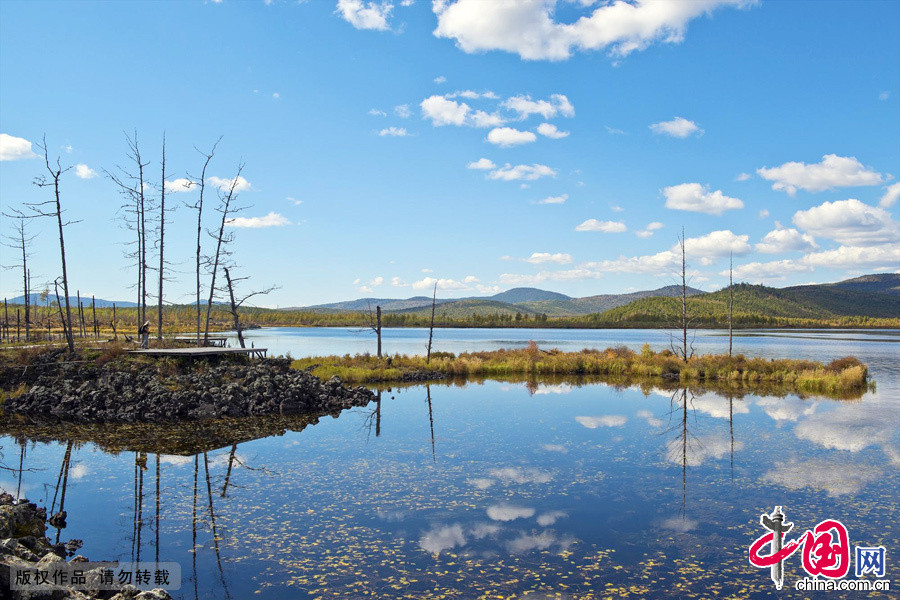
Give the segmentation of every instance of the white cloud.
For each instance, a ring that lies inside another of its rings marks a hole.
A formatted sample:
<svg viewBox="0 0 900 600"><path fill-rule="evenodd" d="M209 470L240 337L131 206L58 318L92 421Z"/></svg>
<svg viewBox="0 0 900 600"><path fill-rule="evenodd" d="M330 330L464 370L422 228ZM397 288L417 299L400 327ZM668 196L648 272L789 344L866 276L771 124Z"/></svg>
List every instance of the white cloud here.
<svg viewBox="0 0 900 600"><path fill-rule="evenodd" d="M703 135L704 131L695 122L676 116L673 120L656 123L648 127L656 134L661 134L679 138L686 138L693 134Z"/></svg>
<svg viewBox="0 0 900 600"><path fill-rule="evenodd" d="M496 127L505 123L507 121L496 113L490 113L480 110L476 110L475 112L471 113L466 124L478 128Z"/></svg>
<svg viewBox="0 0 900 600"><path fill-rule="evenodd" d="M404 137L410 135L405 128L399 128L393 126L380 130L378 133L379 136Z"/></svg>
<svg viewBox="0 0 900 600"><path fill-rule="evenodd" d="M761 209L758 213L758 218L760 219L764 219L768 218L770 213L767 209Z"/></svg>
<svg viewBox="0 0 900 600"><path fill-rule="evenodd" d="M578 416L575 420L580 424L589 429L596 429L600 427L619 427L624 426L627 421L627 417L620 415L607 415L605 416L597 416L593 417L585 416Z"/></svg>
<svg viewBox="0 0 900 600"><path fill-rule="evenodd" d="M559 511L550 511L542 514L537 517L537 522L540 526L545 527L555 524L558 519L564 518L568 516L565 512Z"/></svg>
<svg viewBox="0 0 900 600"><path fill-rule="evenodd" d="M448 526L433 526L431 530L423 534L419 541L419 545L422 549L434 554L438 554L442 552L458 546L464 546L466 542L461 525L455 524Z"/></svg>
<svg viewBox="0 0 900 600"><path fill-rule="evenodd" d="M529 258L521 259L525 262L533 264L543 264L547 263L568 264L572 262L572 258L571 254L559 253L552 254L548 253L533 253Z"/></svg>
<svg viewBox="0 0 900 600"><path fill-rule="evenodd" d="M696 257L715 258L729 256L729 254L742 255L750 252L751 248L748 243L749 235L737 235L729 230L718 230L697 238L689 238L685 240L685 252L688 257ZM680 248L676 245L671 249L674 253Z"/></svg>
<svg viewBox="0 0 900 600"><path fill-rule="evenodd" d="M882 91L881 93L880 91L878 98L879 100L884 101L888 99L890 95L890 91Z"/></svg>
<svg viewBox="0 0 900 600"><path fill-rule="evenodd" d="M540 446L544 450L548 452L556 452L566 454L569 452L565 446L557 444L544 444Z"/></svg>
<svg viewBox="0 0 900 600"><path fill-rule="evenodd" d="M539 134L552 139L559 139L564 138L570 135L570 133L561 131L554 125L549 123L543 123L538 126L537 131Z"/></svg>
<svg viewBox="0 0 900 600"><path fill-rule="evenodd" d="M823 267L839 269L874 270L881 270L900 271L900 248L895 244L886 244L879 246L862 247L856 246L841 246L837 249L808 254L801 259L803 263L815 267Z"/></svg>
<svg viewBox="0 0 900 600"><path fill-rule="evenodd" d="M379 286L383 284L384 282L384 278L380 276L378 276L369 282L369 285L374 287L375 286Z"/></svg>
<svg viewBox="0 0 900 600"><path fill-rule="evenodd" d="M523 533L518 537L505 543L505 546L511 554L524 554L536 550L546 550L557 543L560 552L567 550L574 543L574 539L558 539L557 535L551 531L544 531L538 534L527 534Z"/></svg>
<svg viewBox="0 0 900 600"><path fill-rule="evenodd" d="M800 189L812 192L818 192L839 187L869 186L881 184L884 180L883 175L867 168L854 157L841 157L834 154L824 155L822 162L808 165L802 162L788 162L778 167L756 169L757 173L766 180L773 181L772 189L785 192L792 196Z"/></svg>
<svg viewBox="0 0 900 600"><path fill-rule="evenodd" d="M384 31L390 29L388 22L393 6L389 1L381 2L365 2L361 0L338 0L336 12L356 29L367 29Z"/></svg>
<svg viewBox="0 0 900 600"><path fill-rule="evenodd" d="M258 217L239 217L227 220L225 225L238 228L262 228L289 225L290 221L280 214L273 211L264 216Z"/></svg>
<svg viewBox="0 0 900 600"><path fill-rule="evenodd" d="M636 231L637 236L644 239L652 237L654 231L662 228L665 226L659 222L650 222L644 230Z"/></svg>
<svg viewBox="0 0 900 600"><path fill-rule="evenodd" d="M886 188L886 193L881 198L879 202L879 207L884 208L889 208L895 204L900 197L900 182L891 185Z"/></svg>
<svg viewBox="0 0 900 600"><path fill-rule="evenodd" d="M399 105L395 107L393 111L395 115L401 118L407 118L411 116L411 112L408 104L402 104L404 105Z"/></svg>
<svg viewBox="0 0 900 600"><path fill-rule="evenodd" d="M671 209L697 212L714 215L722 215L724 211L743 208L743 202L739 199L726 196L719 190L710 193L708 188L698 183L685 183L674 186L666 187L662 191L666 199L665 206Z"/></svg>
<svg viewBox="0 0 900 600"><path fill-rule="evenodd" d="M480 281L478 278L473 275L469 275L464 278L463 282L467 284L474 283L476 283Z"/></svg>
<svg viewBox="0 0 900 600"><path fill-rule="evenodd" d="M613 212L624 212L625 210L624 208L618 205L614 205L610 206L610 208Z"/></svg>
<svg viewBox="0 0 900 600"><path fill-rule="evenodd" d="M617 260L607 260L588 263L585 267L602 272L642 273L655 274L670 274L680 262L680 257L675 252L668 250L653 255L633 257L620 256Z"/></svg>
<svg viewBox="0 0 900 600"><path fill-rule="evenodd" d="M640 410L635 414L640 418L645 419L648 424L652 427L656 428L660 427L664 424L662 420L654 416L652 412L648 410Z"/></svg>
<svg viewBox="0 0 900 600"><path fill-rule="evenodd" d="M809 488L822 490L832 497L850 494L856 494L867 484L880 478L882 473L875 468L862 469L856 464L839 463L833 460L815 459L804 462L784 462L777 465L775 469L766 473L763 477L763 481L768 481L789 489Z"/></svg>
<svg viewBox="0 0 900 600"><path fill-rule="evenodd" d="M627 231L627 228L625 224L621 222L607 221L599 221L595 219L588 219L576 227L575 231L585 232L586 231L598 231L608 233L618 233Z"/></svg>
<svg viewBox="0 0 900 600"><path fill-rule="evenodd" d="M757 400L756 404L761 407L768 416L777 422L795 422L804 416L809 416L814 414L818 406L818 402L811 402L794 397L789 396L784 398L772 397L763 397Z"/></svg>
<svg viewBox="0 0 900 600"><path fill-rule="evenodd" d="M69 154L72 152L73 148L74 147L70 144L64 147L65 152L68 154Z"/></svg>
<svg viewBox="0 0 900 600"><path fill-rule="evenodd" d="M303 204L303 200L298 200L293 197L287 197L286 199L290 202L294 204L296 206L302 205Z"/></svg>
<svg viewBox="0 0 900 600"><path fill-rule="evenodd" d="M243 176L239 176L235 179L221 178L213 176L208 178L207 177L207 182L222 191L229 191L234 183L234 192L241 192L251 189L251 184Z"/></svg>
<svg viewBox="0 0 900 600"><path fill-rule="evenodd" d="M782 281L786 279L788 274L813 271L813 269L809 266L797 261L786 259L786 260L767 262L768 263L753 262L735 266L733 270L733 275L736 279L746 281L752 283L760 283L764 284L776 281ZM719 274L726 277L729 273L729 270L722 270Z"/></svg>
<svg viewBox="0 0 900 600"><path fill-rule="evenodd" d="M97 172L85 164L76 164L75 167L75 174L78 178L85 179L91 179L97 177Z"/></svg>
<svg viewBox="0 0 900 600"><path fill-rule="evenodd" d="M391 281L391 285L395 287L408 287L411 285L407 283L406 283L399 277L392 277Z"/></svg>
<svg viewBox="0 0 900 600"><path fill-rule="evenodd" d="M494 478L505 482L522 484L527 483L547 483L551 481L552 477L548 472L533 468L529 468L508 467L502 468L491 469L488 474Z"/></svg>
<svg viewBox="0 0 900 600"><path fill-rule="evenodd" d="M735 181L741 182L746 181L752 178L751 174L741 172L735 179Z"/></svg>
<svg viewBox="0 0 900 600"><path fill-rule="evenodd" d="M538 201L534 204L563 204L568 198L568 194L563 194L558 196L551 196Z"/></svg>
<svg viewBox="0 0 900 600"><path fill-rule="evenodd" d="M508 505L490 505L487 510L487 516L493 520L505 522L523 518L531 518L536 513L535 509L531 508Z"/></svg>
<svg viewBox="0 0 900 600"><path fill-rule="evenodd" d="M504 273L499 276L499 282L505 285L537 285L547 281L576 281L588 279L597 279L603 277L603 273L599 271L586 268L576 268L562 271L542 271L535 275L528 275Z"/></svg>
<svg viewBox="0 0 900 600"><path fill-rule="evenodd" d="M424 279L417 281L412 284L412 288L416 290L432 290L436 283L439 290L465 290L472 289L464 283L456 281L452 279L425 277Z"/></svg>
<svg viewBox="0 0 900 600"><path fill-rule="evenodd" d="M761 242L755 245L756 250L763 253L774 254L785 252L796 251L807 252L818 248L813 237L808 234L802 234L797 230L793 228L788 229L779 226L778 228L768 233Z"/></svg>
<svg viewBox="0 0 900 600"><path fill-rule="evenodd" d="M492 479L488 478L473 478L466 480L466 482L478 489L484 490L487 489L496 483L496 481Z"/></svg>
<svg viewBox="0 0 900 600"><path fill-rule="evenodd" d="M446 82L447 81L446 77L442 76L437 76L439 77L434 78L433 82L437 84L441 84Z"/></svg>
<svg viewBox="0 0 900 600"><path fill-rule="evenodd" d="M565 117L574 117L575 113L574 107L565 95L559 94L552 94L549 100L532 100L530 96L526 95L522 95L509 98L501 104L504 108L518 113L518 119L526 119L533 114L540 114L545 119L549 119L554 117L558 114Z"/></svg>
<svg viewBox="0 0 900 600"><path fill-rule="evenodd" d="M525 60L566 60L575 48L584 51L607 49L612 56L625 56L636 50L643 50L654 42L679 43L683 40L689 21L704 14L709 14L720 5L747 6L754 4L753 0L682 0L678 2L654 2L646 0L604 2L592 10L584 3L574 9L586 13L573 22L563 23L554 21L556 2L536 0L482 2L478 0L436 0L432 7L438 18L438 25L434 32L437 37L455 39L458 47L468 53L498 50L515 53Z"/></svg>
<svg viewBox="0 0 900 600"><path fill-rule="evenodd" d="M508 127L491 129L487 137L487 142L504 147L510 147L523 144L536 142L536 135L529 131L523 131Z"/></svg>
<svg viewBox="0 0 900 600"><path fill-rule="evenodd" d="M25 139L9 135L4 133L0 133L0 161L9 161L33 158L39 157L32 150L32 143Z"/></svg>
<svg viewBox="0 0 900 600"><path fill-rule="evenodd" d="M821 205L805 211L797 211L792 219L795 224L816 237L826 237L843 244L862 246L876 245L882 243L900 241L900 231L888 212L882 208L873 207L854 199L842 200L844 201L825 202Z"/></svg>
<svg viewBox="0 0 900 600"><path fill-rule="evenodd" d="M180 193L189 191L197 184L193 180L186 178L178 178L173 180L165 182L165 189L166 193Z"/></svg>
<svg viewBox="0 0 900 600"><path fill-rule="evenodd" d="M439 126L452 125L461 126L465 124L466 120L466 116L470 109L468 105L462 102L462 104L439 95L433 95L421 101L420 106L422 110L423 118L431 119L433 126Z"/></svg>
<svg viewBox="0 0 900 600"><path fill-rule="evenodd" d="M484 170L489 170L497 168L493 162L486 158L482 158L477 161L472 162L467 165L467 169Z"/></svg>
<svg viewBox="0 0 900 600"><path fill-rule="evenodd" d="M604 126L607 131L609 134L618 135L628 135L628 133L623 130L606 126Z"/></svg>
<svg viewBox="0 0 900 600"><path fill-rule="evenodd" d="M377 116L386 117L387 113L381 110L380 110L373 108L368 111L368 114L373 116Z"/></svg>
<svg viewBox="0 0 900 600"><path fill-rule="evenodd" d="M556 177L557 171L548 166L539 164L510 166L510 163L506 163L504 167L492 171L486 176L490 179L508 181L518 180L533 181L545 176Z"/></svg>
<svg viewBox="0 0 900 600"><path fill-rule="evenodd" d="M358 288L360 292L365 293L372 293L373 289L369 287L364 285L365 286L361 286Z"/></svg>
<svg viewBox="0 0 900 600"><path fill-rule="evenodd" d="M280 94L277 92L276 92L272 94L273 99L278 99L280 98Z"/></svg>

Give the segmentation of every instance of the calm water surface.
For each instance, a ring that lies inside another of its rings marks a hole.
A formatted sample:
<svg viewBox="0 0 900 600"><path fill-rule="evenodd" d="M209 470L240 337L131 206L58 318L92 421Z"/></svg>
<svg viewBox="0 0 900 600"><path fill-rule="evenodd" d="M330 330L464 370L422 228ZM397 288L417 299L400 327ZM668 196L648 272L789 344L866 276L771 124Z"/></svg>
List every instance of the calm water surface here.
<svg viewBox="0 0 900 600"><path fill-rule="evenodd" d="M747 547L764 532L758 516L782 504L798 535L827 517L841 520L849 529L851 545L887 547L889 579L896 571L900 540L897 492L900 487L899 332L754 332L735 338L735 350L753 356L829 359L853 353L869 364L878 388L854 400L754 394L728 396L710 392L577 382L488 382L383 389L380 401L334 418L256 421L251 434L232 423L209 438L197 430L187 439L165 429L81 432L38 434L0 428L4 464L16 468L23 448L25 473L0 474L0 487L51 505L61 472L68 471L65 506L70 518L59 539L82 538L82 554L95 559L158 559L182 564L181 598L543 597L808 597L791 588L802 572L798 552L785 565L785 589L777 593L766 569L754 569L747 561ZM454 352L524 345L532 338L545 348L577 349L618 345L668 347L668 334L659 331L437 330L435 349ZM335 329L273 329L248 332L254 345L294 356L374 351L373 336ZM386 352L423 353L427 331L386 330ZM698 352L719 351L728 345L721 332L702 332L694 342Z"/></svg>

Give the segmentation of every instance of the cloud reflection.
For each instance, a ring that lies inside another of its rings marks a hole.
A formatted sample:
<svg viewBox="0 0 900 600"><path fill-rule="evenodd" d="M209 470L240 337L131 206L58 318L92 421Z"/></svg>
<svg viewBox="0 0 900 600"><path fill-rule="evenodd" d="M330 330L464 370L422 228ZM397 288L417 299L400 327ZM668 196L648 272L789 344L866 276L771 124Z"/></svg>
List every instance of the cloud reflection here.
<svg viewBox="0 0 900 600"><path fill-rule="evenodd" d="M619 427L624 425L627 421L627 417L620 415L608 415L604 416L578 416L575 420L580 424L589 429L596 429L600 427Z"/></svg>
<svg viewBox="0 0 900 600"><path fill-rule="evenodd" d="M492 505L488 507L487 512L488 517L493 520L504 522L516 520L522 518L529 518L535 515L535 509L526 507L520 507L505 504L501 505Z"/></svg>

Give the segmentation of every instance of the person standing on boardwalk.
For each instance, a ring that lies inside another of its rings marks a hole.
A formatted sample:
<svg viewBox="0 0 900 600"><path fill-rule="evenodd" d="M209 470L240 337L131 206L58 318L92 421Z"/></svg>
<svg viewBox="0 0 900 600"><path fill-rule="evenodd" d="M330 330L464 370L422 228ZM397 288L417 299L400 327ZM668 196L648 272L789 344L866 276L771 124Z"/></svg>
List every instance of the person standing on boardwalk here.
<svg viewBox="0 0 900 600"><path fill-rule="evenodd" d="M140 348L144 349L148 349L149 345L150 320L148 320L141 326L139 330L139 334L141 339Z"/></svg>

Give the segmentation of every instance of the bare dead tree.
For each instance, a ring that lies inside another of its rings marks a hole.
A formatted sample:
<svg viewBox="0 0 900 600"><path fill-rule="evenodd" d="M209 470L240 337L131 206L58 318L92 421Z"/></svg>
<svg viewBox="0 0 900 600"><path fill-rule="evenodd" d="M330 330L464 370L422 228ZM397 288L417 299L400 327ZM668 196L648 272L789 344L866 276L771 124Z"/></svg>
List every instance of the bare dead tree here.
<svg viewBox="0 0 900 600"><path fill-rule="evenodd" d="M377 358L382 359L382 317L381 319L382 309L377 304L374 318L372 312L371 305L367 303L368 311L368 326L359 331L363 331L366 329L371 329L376 334L377 340Z"/></svg>
<svg viewBox="0 0 900 600"><path fill-rule="evenodd" d="M164 257L164 239L166 216L165 200L166 188L166 163L165 154L166 144L164 131L163 136L161 166L160 195L159 232L159 238L158 245L159 249L158 298L158 316L157 339L162 341L163 319L163 287L165 278L164 273L165 264Z"/></svg>
<svg viewBox="0 0 900 600"><path fill-rule="evenodd" d="M216 209L221 215L220 225L216 234L210 230L209 234L216 240L216 252L209 260L211 278L209 298L207 308L203 340L203 345L207 345L212 307L216 289L216 279L218 269L230 255L228 248L235 238L233 232L226 233L225 229L236 213L244 209L243 207L236 207L234 203L238 197L237 188L245 164L241 163L238 167L237 172L225 191L220 191L219 196L220 202Z"/></svg>
<svg viewBox="0 0 900 600"><path fill-rule="evenodd" d="M222 138L221 135L213 145L209 153L204 153L195 147L195 149L203 155L205 159L199 180L192 178L195 185L199 185L199 198L195 204L188 207L197 210L197 235L196 258L196 312L197 310L196 323L197 345L199 348L202 344L201 335L201 320L202 316L201 299L201 279L202 257L201 251L202 229L202 216L206 182L206 174L208 166L215 154L216 148Z"/></svg>
<svg viewBox="0 0 900 600"><path fill-rule="evenodd" d="M31 318L30 307L31 294L28 261L30 255L29 247L37 235L28 235L27 228L27 218L21 214L16 215L3 213L6 218L13 219L13 235L3 236L7 240L4 245L17 251L21 258L21 263L4 266L4 269L17 269L21 268L23 280L24 302L25 332L26 341L30 338L30 322Z"/></svg>
<svg viewBox="0 0 900 600"><path fill-rule="evenodd" d="M69 319L62 312L62 304L59 295L59 277L54 282L55 295L57 299L56 304L58 309L59 315L67 342L74 339L71 331ZM74 353L74 342L72 341L72 345L70 347L70 353ZM66 307L70 319L69 304L67 300Z"/></svg>
<svg viewBox="0 0 900 600"><path fill-rule="evenodd" d="M146 320L147 273L146 244L147 239L146 228L146 215L148 211L144 170L151 162L143 162L138 143L137 131L132 139L126 132L125 136L128 147L128 159L134 163L134 172L117 166L119 173L104 171L107 175L119 188L120 192L125 198L125 203L118 209L124 213L126 227L135 232L135 242L136 250L132 253L126 253L126 258L132 258L135 262L137 273L137 301L136 324L138 329Z"/></svg>
<svg viewBox="0 0 900 600"><path fill-rule="evenodd" d="M686 255L684 230L683 226L681 234L678 238L678 245L680 250L681 256L680 285L681 289L681 306L679 322L678 324L681 331L680 341L680 347L675 347L673 339L672 350L686 363L694 355L693 340L689 343L688 338L688 330L691 325L691 320L688 315L687 304L687 292Z"/></svg>
<svg viewBox="0 0 900 600"><path fill-rule="evenodd" d="M430 360L432 345L435 314L436 302L436 295L437 283L435 283L433 295L433 299L431 311L431 315L429 331L429 336L427 348L426 364L430 364ZM430 398L429 400L429 408L430 406Z"/></svg>
<svg viewBox="0 0 900 600"><path fill-rule="evenodd" d="M730 255L729 282L729 349L728 354L731 358L733 347L733 308L734 298L733 275L733 251Z"/></svg>
<svg viewBox="0 0 900 600"><path fill-rule="evenodd" d="M38 147L43 150L45 161L45 166L49 176L42 175L35 178L34 184L41 188L48 187L53 187L53 198L48 201L25 204L32 212L31 217L51 217L57 220L59 236L62 273L62 282L66 311L66 321L68 325L65 330L68 349L70 354L74 354L74 340L71 328L71 311L69 298L67 268L64 235L64 227L75 222L64 222L60 193L60 179L71 167L63 168L58 157L54 166L50 164L48 148L45 135Z"/></svg>
<svg viewBox="0 0 900 600"><path fill-rule="evenodd" d="M235 284L240 281L250 279L247 277L232 279L228 267L224 267L230 302L230 308L234 323L234 327L237 334L238 340L241 348L245 348L245 342L243 336L238 310L249 298L259 295L265 295L275 290L279 286L272 286L264 290L252 292L236 301L234 291Z"/></svg>

